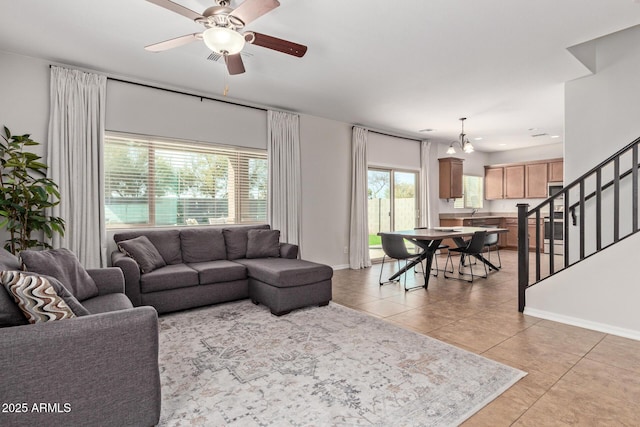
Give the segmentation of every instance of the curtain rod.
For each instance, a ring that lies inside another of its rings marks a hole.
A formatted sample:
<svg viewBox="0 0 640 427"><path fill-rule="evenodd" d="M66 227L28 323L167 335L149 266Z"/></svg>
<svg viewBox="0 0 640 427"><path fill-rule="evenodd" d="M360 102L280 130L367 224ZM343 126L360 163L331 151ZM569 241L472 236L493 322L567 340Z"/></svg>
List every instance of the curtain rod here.
<svg viewBox="0 0 640 427"><path fill-rule="evenodd" d="M201 95L199 95L182 91L155 86L148 84L130 81L106 75L107 80L110 80L123 83L130 84L153 89L164 91L172 93L195 97L200 99L201 101L205 99L207 100L219 102L263 111L268 111L268 109L266 108L259 107L243 104L239 102L228 101ZM54 66L58 67L65 68L64 66L53 64L49 64L49 68ZM94 71L85 71L90 72L99 73ZM100 74L105 75L104 72Z"/></svg>
<svg viewBox="0 0 640 427"><path fill-rule="evenodd" d="M367 130L369 132L385 136L388 136L403 139L412 140L418 142L422 142L422 140L410 137L402 136L396 134L396 135L376 130L373 130L369 128L362 126L355 125L352 127L360 127Z"/></svg>
<svg viewBox="0 0 640 427"><path fill-rule="evenodd" d="M177 90L159 87L148 84L129 81L117 78L111 77L107 77L107 80L110 80L123 83L130 84L153 89L160 90L172 93L195 97L200 99L201 101L205 99L207 100L219 102L263 111L269 111L265 108L257 107L236 102L214 98L206 96L185 92Z"/></svg>

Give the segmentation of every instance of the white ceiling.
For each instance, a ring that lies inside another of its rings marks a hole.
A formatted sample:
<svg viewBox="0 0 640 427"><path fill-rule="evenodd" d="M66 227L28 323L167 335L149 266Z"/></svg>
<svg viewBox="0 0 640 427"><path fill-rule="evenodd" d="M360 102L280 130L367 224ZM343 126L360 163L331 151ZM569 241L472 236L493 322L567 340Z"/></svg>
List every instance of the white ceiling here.
<svg viewBox="0 0 640 427"><path fill-rule="evenodd" d="M145 51L143 46L203 29L200 25L144 0L0 0L0 49L102 72L109 75L221 98L226 84L229 88L227 98L247 104L265 106L338 120L398 135L443 142L455 140L460 131L459 117L468 117L465 130L478 151L495 151L561 142L563 133L563 83L588 74L588 70L565 49L571 46L640 24L640 0L409 0L390 2L375 0L280 0L281 6L248 25L247 29L305 44L310 48L302 59L254 46L245 46L245 74L229 77L223 64L206 60L209 52L201 41L158 54ZM214 0L175 0L199 13L213 4ZM417 132L426 128L436 129L428 133ZM534 138L530 135L542 133L550 135Z"/></svg>

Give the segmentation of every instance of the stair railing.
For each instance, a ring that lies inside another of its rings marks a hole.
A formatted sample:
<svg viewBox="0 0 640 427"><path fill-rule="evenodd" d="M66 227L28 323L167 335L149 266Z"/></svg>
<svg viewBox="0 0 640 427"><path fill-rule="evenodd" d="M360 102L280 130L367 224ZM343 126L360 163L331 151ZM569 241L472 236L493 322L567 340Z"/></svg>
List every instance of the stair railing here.
<svg viewBox="0 0 640 427"><path fill-rule="evenodd" d="M640 142L638 138L566 186L561 191L545 200L530 211L528 203L518 204L518 307L520 312L524 311L526 289L604 249L638 232L638 146ZM623 179L631 177L630 197L631 201L631 217L630 232L621 237L621 184ZM613 224L611 243L605 244L603 240L603 195L608 194L610 188L613 192L613 201L610 206ZM562 253L556 253L555 222L560 222L561 215L563 244ZM571 230L567 212L571 215L571 224L578 227L577 237L579 241L575 255L571 238L576 236ZM595 227L586 228L586 220L590 209L595 209ZM604 171L612 167L613 178L602 184ZM626 171L620 172L622 160L630 161L631 165ZM587 251L587 242L595 238L595 248ZM530 236L528 230L531 222L535 225L535 236ZM532 237L536 238L530 254L529 241ZM541 244L544 237L548 244ZM563 260L556 260L561 255ZM595 208L592 201L595 197ZM531 264L534 271L531 275Z"/></svg>

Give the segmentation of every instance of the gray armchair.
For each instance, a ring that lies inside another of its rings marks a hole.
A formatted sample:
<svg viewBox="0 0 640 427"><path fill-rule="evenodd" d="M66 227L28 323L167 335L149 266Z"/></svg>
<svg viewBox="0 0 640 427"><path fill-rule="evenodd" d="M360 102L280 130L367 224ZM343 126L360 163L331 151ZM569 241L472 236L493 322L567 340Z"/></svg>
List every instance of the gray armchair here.
<svg viewBox="0 0 640 427"><path fill-rule="evenodd" d="M88 270L99 288L99 296L81 302L92 314L72 319L0 328L0 364L3 368L0 377L0 403L8 405L5 412L0 414L0 424L14 426L55 425L146 426L156 425L159 421L161 400L158 361L158 327L156 311L150 307L133 307L124 294L124 278L119 268ZM5 258L4 254L0 259L0 268L6 269Z"/></svg>

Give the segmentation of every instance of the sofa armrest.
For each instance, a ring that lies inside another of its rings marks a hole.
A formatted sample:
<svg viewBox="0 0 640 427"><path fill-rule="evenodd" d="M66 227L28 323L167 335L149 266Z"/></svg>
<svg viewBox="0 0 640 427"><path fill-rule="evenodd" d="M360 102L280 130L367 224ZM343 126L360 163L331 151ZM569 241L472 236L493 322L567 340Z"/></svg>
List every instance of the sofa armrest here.
<svg viewBox="0 0 640 427"><path fill-rule="evenodd" d="M12 327L0 329L0 366L4 366L0 388L0 402L17 405L12 407L12 413L1 413L2 425L21 426L46 425L85 425L152 426L159 421L161 400L158 361L158 330L157 313L151 306L130 309L38 324Z"/></svg>
<svg viewBox="0 0 640 427"><path fill-rule="evenodd" d="M94 279L99 291L99 295L103 295L115 293L125 293L125 282L123 273L121 269L116 267L109 267L107 268L87 269L88 274Z"/></svg>
<svg viewBox="0 0 640 427"><path fill-rule="evenodd" d="M111 255L112 265L121 269L125 280L125 293L134 306L142 306L140 284L140 268L135 260L118 251L114 251Z"/></svg>
<svg viewBox="0 0 640 427"><path fill-rule="evenodd" d="M283 258L296 259L298 256L298 245L287 243L280 243L280 256Z"/></svg>

